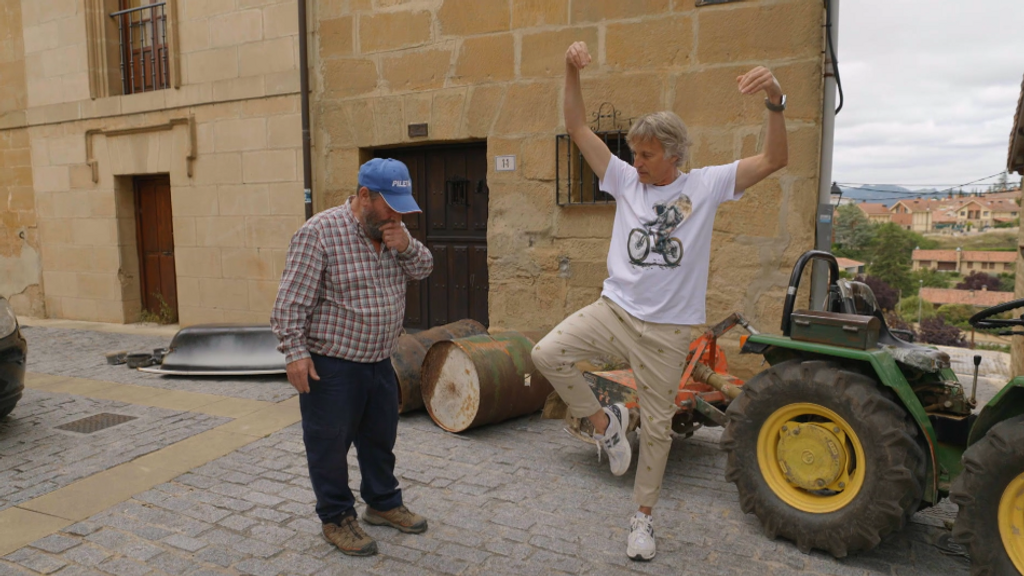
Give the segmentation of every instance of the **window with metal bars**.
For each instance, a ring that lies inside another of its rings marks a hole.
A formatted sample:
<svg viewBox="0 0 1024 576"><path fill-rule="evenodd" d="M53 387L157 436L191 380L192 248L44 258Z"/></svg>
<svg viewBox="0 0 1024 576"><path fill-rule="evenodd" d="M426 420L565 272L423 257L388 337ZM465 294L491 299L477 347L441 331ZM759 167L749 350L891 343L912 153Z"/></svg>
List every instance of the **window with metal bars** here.
<svg viewBox="0 0 1024 576"><path fill-rule="evenodd" d="M119 0L119 10L109 15L116 21L120 46L120 71L123 94L132 94L170 88L169 49L167 30L166 1L156 2L149 0Z"/></svg>
<svg viewBox="0 0 1024 576"><path fill-rule="evenodd" d="M599 180L581 153L568 134L556 135L556 203L561 206L578 205L593 205L614 204L614 198L599 189ZM613 155L626 162L632 164L633 154L626 141L630 121L623 124L620 120L620 113L608 102L600 105L597 111L592 114L590 125L595 134L604 141Z"/></svg>
<svg viewBox="0 0 1024 576"><path fill-rule="evenodd" d="M611 196L599 189L599 180L581 153L568 134L561 134L556 137L556 172L557 176L556 193L557 205L572 205L610 204L615 202ZM613 155L632 165L633 155L626 142L626 131L595 132L606 144Z"/></svg>

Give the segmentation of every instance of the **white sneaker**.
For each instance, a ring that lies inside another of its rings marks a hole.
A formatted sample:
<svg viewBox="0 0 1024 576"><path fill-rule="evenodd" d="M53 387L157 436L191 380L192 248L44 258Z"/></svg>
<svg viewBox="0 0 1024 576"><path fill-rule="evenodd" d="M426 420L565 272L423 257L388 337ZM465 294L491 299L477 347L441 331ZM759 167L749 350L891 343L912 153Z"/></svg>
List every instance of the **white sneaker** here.
<svg viewBox="0 0 1024 576"><path fill-rule="evenodd" d="M656 555L656 545L654 535L653 520L652 516L637 511L630 521L631 527L631 531L628 538L627 555L631 560L638 561L649 561Z"/></svg>
<svg viewBox="0 0 1024 576"><path fill-rule="evenodd" d="M608 455L611 471L616 476L622 475L628 470L632 456L632 450L624 434L628 424L628 412L623 404L619 403L604 408L605 413L609 416L609 424L603 436L596 433L594 437L597 441L599 462L603 451Z"/></svg>

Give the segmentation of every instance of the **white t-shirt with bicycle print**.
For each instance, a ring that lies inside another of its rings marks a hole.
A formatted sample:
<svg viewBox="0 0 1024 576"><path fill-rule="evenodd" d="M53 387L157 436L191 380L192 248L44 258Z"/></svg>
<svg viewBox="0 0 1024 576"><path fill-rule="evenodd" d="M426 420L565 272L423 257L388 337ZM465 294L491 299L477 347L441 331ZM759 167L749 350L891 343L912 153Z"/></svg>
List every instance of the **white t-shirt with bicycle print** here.
<svg viewBox="0 0 1024 576"><path fill-rule="evenodd" d="M613 155L599 188L616 199L616 212L607 263L609 277L605 280L602 293L638 319L649 322L688 325L705 323L705 305L713 225L718 206L724 202L740 199L742 192L734 193L738 163L700 168L681 175L673 182L665 186L642 184L634 167Z"/></svg>

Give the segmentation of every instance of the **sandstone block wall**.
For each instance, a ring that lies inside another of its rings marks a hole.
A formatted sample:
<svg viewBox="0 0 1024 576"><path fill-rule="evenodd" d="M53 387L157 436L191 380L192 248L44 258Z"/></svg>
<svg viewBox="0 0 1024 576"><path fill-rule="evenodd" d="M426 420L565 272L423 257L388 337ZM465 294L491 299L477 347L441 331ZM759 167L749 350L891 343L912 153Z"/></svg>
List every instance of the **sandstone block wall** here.
<svg viewBox="0 0 1024 576"><path fill-rule="evenodd" d="M181 324L222 321L267 322L290 236L302 221L297 12L294 0L171 0L168 5L176 29L181 88L90 99L88 45L88 10L108 10L108 4L98 0L74 1L0 0L0 66L24 73L23 89L19 95L6 80L0 90L0 201L4 229L0 239L0 260L22 266L0 283L0 295L24 294L18 302L22 313L62 318L114 322L136 321L141 305L132 176L162 173L170 177L179 315ZM36 269L23 263L35 257Z"/></svg>
<svg viewBox="0 0 1024 576"><path fill-rule="evenodd" d="M626 119L660 109L675 110L689 125L694 142L690 167L724 163L758 152L764 137L765 110L760 96L743 98L736 89L736 77L756 65L771 66L788 95L789 167L748 192L744 200L723 206L716 220L708 301L708 321L716 322L733 310L743 310L763 330L777 330L789 271L797 256L813 245L822 104L822 4L809 0L754 0L697 8L691 0L318 0L317 5L315 125L319 155L317 208L335 205L354 190L357 165L377 148L463 141L488 142L490 318L493 328L548 330L562 317L599 297L614 207L555 206L555 135L564 132L561 108L565 50L573 40L586 40L596 60L581 76L589 113L608 101ZM516 154L516 172L494 172L494 155ZM406 125L428 123L428 138L408 138Z"/></svg>

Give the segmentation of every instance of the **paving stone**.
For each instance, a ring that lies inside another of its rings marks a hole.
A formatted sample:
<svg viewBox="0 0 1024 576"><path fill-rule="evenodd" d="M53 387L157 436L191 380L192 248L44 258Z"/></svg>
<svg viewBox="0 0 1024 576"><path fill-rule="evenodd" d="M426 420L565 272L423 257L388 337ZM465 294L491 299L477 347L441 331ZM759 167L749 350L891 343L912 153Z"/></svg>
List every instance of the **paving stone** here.
<svg viewBox="0 0 1024 576"><path fill-rule="evenodd" d="M58 535L52 535L32 543L31 547L55 554L58 554L76 546L80 545L81 541L77 539Z"/></svg>
<svg viewBox="0 0 1024 576"><path fill-rule="evenodd" d="M207 546L207 543L198 539L179 534L174 534L163 539L162 542L171 546L190 552L195 552Z"/></svg>
<svg viewBox="0 0 1024 576"><path fill-rule="evenodd" d="M112 556L113 552L88 543L70 549L62 554L63 559L71 564L76 564L84 566L95 566Z"/></svg>
<svg viewBox="0 0 1024 576"><path fill-rule="evenodd" d="M49 554L38 552L34 552L25 555L21 558L15 561L22 566L40 574L50 574L66 566L67 562L55 556Z"/></svg>
<svg viewBox="0 0 1024 576"><path fill-rule="evenodd" d="M118 558L100 564L97 568L102 571L117 576L143 576L151 572L151 569L140 563L126 558Z"/></svg>
<svg viewBox="0 0 1024 576"><path fill-rule="evenodd" d="M210 546L198 552L194 556L196 560L226 568L247 558L245 554L226 549L219 546Z"/></svg>
<svg viewBox="0 0 1024 576"><path fill-rule="evenodd" d="M200 566L183 555L166 552L153 558L147 562L148 566L155 568L165 573L173 575L182 575L190 573Z"/></svg>
<svg viewBox="0 0 1024 576"><path fill-rule="evenodd" d="M251 558L235 564L235 569L242 574L249 574L257 576L277 576L282 570L273 564L273 563L257 559Z"/></svg>

